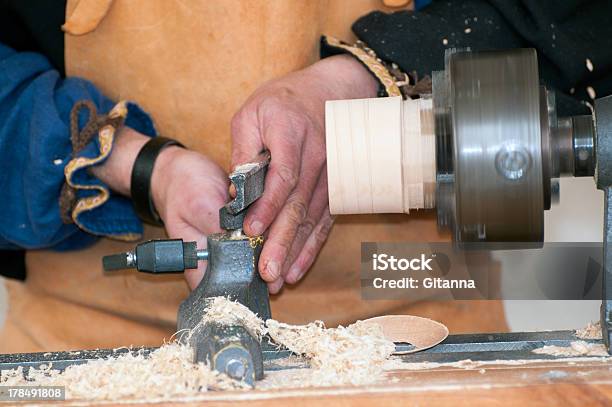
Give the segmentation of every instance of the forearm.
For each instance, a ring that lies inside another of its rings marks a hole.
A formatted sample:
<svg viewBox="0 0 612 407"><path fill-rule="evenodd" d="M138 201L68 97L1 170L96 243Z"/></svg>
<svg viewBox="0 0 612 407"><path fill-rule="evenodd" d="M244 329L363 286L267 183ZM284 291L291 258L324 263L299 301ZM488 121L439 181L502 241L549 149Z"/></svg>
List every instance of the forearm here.
<svg viewBox="0 0 612 407"><path fill-rule="evenodd" d="M91 171L96 177L106 184L114 191L127 197L130 197L131 185L131 176L134 163L141 149L150 138L126 126L119 131L116 136L112 152L104 164L98 166L92 167ZM165 186L168 182L169 171L167 170L172 162L176 150L180 150L180 147L172 146L163 149L157 156L151 177L151 190L152 198L156 208L161 211L165 200Z"/></svg>
<svg viewBox="0 0 612 407"><path fill-rule="evenodd" d="M106 184L113 190L118 193L125 196L130 196L130 181L133 164L141 148L150 138L141 134L134 130L128 127L123 127L117 132L111 154L106 161L102 164L91 168L91 173Z"/></svg>

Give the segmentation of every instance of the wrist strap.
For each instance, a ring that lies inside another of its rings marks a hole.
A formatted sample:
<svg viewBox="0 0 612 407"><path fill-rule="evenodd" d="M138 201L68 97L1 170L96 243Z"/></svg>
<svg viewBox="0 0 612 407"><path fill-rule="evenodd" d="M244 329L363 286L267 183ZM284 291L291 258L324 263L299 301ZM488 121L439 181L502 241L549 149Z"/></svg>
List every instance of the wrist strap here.
<svg viewBox="0 0 612 407"><path fill-rule="evenodd" d="M141 220L147 223L155 225L162 226L163 222L155 209L151 195L151 178L155 162L159 154L164 148L174 145L184 147L182 144L175 140L159 136L149 140L140 150L134 163L131 175L131 195L134 207L137 214Z"/></svg>

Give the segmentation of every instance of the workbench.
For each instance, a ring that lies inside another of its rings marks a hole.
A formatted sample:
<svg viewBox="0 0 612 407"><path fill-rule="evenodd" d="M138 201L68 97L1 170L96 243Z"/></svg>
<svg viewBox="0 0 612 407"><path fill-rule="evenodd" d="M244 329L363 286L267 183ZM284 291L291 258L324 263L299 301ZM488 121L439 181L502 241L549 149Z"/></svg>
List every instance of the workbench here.
<svg viewBox="0 0 612 407"><path fill-rule="evenodd" d="M213 392L205 393L196 400L187 400L158 403L143 403L137 405L183 407L203 405L210 406L226 406L243 405L269 407L286 406L290 403L292 407L311 406L361 406L382 405L386 406L411 405L419 406L432 405L464 406L505 405L556 406L560 405L583 406L612 404L612 361L592 361L527 363L523 365L489 365L485 367L468 369L445 367L429 370L408 371L404 370L389 372L387 383L360 387L337 387L257 391ZM104 403L105 406L124 406L124 403Z"/></svg>

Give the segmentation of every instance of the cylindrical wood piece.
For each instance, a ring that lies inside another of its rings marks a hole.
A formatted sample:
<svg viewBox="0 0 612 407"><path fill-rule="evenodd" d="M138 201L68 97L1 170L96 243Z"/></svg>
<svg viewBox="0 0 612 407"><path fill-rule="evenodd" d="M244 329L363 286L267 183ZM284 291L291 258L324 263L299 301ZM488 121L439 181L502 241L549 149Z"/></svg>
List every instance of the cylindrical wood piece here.
<svg viewBox="0 0 612 407"><path fill-rule="evenodd" d="M435 204L435 146L434 123L431 99L425 98L404 101L399 97L329 101L326 105L326 137L330 210L332 214L401 213L409 213L410 209L433 208Z"/></svg>

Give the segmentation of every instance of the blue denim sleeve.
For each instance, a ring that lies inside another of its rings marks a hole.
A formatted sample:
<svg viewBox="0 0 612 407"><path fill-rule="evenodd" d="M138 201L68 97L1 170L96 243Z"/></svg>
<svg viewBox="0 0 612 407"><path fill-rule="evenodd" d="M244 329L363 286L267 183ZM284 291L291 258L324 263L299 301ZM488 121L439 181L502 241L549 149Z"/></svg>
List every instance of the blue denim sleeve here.
<svg viewBox="0 0 612 407"><path fill-rule="evenodd" d="M107 113L116 105L103 95L88 81L78 78L61 78L44 56L29 52L19 53L1 44L0 46L0 248L52 248L60 250L81 248L94 242L97 236L105 236L128 240L138 238L142 233L142 225L135 213L129 200L110 191L107 186L90 174L88 166L102 164L112 149L113 137L104 137L99 133L76 157L72 157L69 127L70 112L75 102L85 99L94 102L99 112ZM152 120L136 104L122 104L126 117L125 124L144 134L156 136ZM60 218L59 197L62 186L68 177L76 188L77 203L71 217L76 223L64 224Z"/></svg>

